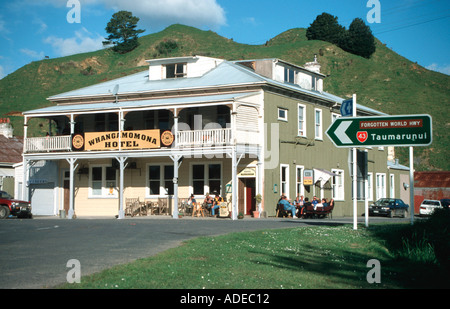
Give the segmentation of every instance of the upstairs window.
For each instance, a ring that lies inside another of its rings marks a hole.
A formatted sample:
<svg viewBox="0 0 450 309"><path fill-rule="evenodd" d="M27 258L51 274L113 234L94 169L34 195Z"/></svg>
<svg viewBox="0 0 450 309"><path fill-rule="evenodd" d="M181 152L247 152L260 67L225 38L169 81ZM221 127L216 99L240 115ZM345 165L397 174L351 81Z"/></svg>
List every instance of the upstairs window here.
<svg viewBox="0 0 450 309"><path fill-rule="evenodd" d="M169 64L165 66L166 72L166 78L176 78L185 77L186 75L186 64L184 63L179 63L175 64Z"/></svg>
<svg viewBox="0 0 450 309"><path fill-rule="evenodd" d="M290 83L295 83L295 71L291 69L287 68L284 68L284 81Z"/></svg>

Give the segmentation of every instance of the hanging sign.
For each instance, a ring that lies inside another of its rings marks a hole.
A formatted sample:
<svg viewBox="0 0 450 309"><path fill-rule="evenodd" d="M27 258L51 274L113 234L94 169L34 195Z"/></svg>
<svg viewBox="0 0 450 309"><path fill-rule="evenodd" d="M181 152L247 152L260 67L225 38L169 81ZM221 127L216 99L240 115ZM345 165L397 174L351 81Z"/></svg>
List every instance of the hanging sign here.
<svg viewBox="0 0 450 309"><path fill-rule="evenodd" d="M160 132L159 128L154 130L145 130L123 131L119 133L118 131L106 132L88 132L84 133L84 150L115 150L119 149L119 142L120 144L120 149L125 150L160 148Z"/></svg>

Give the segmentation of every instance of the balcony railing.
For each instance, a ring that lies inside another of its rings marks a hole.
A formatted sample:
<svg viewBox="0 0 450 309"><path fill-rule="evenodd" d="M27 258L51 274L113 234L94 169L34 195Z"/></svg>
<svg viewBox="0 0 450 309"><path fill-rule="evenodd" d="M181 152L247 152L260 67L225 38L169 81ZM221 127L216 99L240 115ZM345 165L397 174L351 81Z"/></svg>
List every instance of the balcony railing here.
<svg viewBox="0 0 450 309"><path fill-rule="evenodd" d="M197 130L183 131L179 131L176 137L178 147L196 147L226 145L231 144L231 140L232 132L231 128L227 128L223 129ZM40 137L26 138L25 143L24 152L27 153L53 152L60 151L71 151L71 135L65 136L58 136ZM255 140L253 136L249 137L241 136L243 142L250 143L246 140Z"/></svg>
<svg viewBox="0 0 450 309"><path fill-rule="evenodd" d="M193 147L209 146L214 145L226 145L231 143L231 128L225 129L219 129L201 130L179 131L177 137L177 145L180 147L184 147L188 146Z"/></svg>
<svg viewBox="0 0 450 309"><path fill-rule="evenodd" d="M25 147L24 152L27 153L40 152L63 151L71 151L71 135L65 136L51 136L45 137L25 138Z"/></svg>

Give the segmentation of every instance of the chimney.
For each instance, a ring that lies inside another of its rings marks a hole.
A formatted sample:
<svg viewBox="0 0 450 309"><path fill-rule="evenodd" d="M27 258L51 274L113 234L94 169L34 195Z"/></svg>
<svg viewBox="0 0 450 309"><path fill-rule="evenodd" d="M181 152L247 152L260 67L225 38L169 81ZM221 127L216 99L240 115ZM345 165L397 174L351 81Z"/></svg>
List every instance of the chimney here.
<svg viewBox="0 0 450 309"><path fill-rule="evenodd" d="M314 57L314 61L312 62L307 62L304 67L309 70L318 73L320 73L320 67L321 67L318 61L317 60L317 54L315 54Z"/></svg>
<svg viewBox="0 0 450 309"><path fill-rule="evenodd" d="M12 138L13 136L13 129L11 124L10 123L10 119L8 118L0 118L0 135L3 135L8 138Z"/></svg>

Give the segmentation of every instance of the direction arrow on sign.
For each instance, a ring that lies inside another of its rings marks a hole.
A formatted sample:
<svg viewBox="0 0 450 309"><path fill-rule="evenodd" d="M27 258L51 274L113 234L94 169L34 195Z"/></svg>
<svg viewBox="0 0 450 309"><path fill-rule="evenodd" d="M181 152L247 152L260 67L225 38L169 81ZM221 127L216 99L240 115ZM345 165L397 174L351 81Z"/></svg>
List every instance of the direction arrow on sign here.
<svg viewBox="0 0 450 309"><path fill-rule="evenodd" d="M353 110L353 99L347 99L342 102L340 109L341 116L346 117L352 116Z"/></svg>
<svg viewBox="0 0 450 309"><path fill-rule="evenodd" d="M352 147L389 146L429 146L432 142L432 120L430 115L402 115L400 116L352 117L336 119L328 129L326 133L336 147Z"/></svg>

